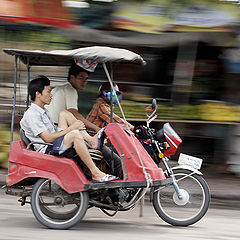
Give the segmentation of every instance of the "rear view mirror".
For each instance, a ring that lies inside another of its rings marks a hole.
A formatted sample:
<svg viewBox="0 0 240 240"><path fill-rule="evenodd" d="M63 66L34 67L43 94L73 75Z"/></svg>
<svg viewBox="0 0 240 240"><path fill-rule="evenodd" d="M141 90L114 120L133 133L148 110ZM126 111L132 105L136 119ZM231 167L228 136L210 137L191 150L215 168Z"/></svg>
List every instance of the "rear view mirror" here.
<svg viewBox="0 0 240 240"><path fill-rule="evenodd" d="M152 108L153 112L155 110L157 110L157 103L156 99L153 99L152 102Z"/></svg>
<svg viewBox="0 0 240 240"><path fill-rule="evenodd" d="M157 110L157 103L156 99L153 99L152 102L152 113L148 118L146 122L147 122L147 127L149 127L149 123L153 121L157 116L156 114Z"/></svg>

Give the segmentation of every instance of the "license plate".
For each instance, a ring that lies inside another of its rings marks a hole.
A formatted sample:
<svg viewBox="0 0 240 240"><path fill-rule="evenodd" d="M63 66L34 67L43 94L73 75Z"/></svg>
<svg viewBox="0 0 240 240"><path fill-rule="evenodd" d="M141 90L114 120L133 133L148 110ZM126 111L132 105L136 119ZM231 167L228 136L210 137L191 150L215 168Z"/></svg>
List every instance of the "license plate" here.
<svg viewBox="0 0 240 240"><path fill-rule="evenodd" d="M196 169L200 169L201 167L202 162L203 160L199 158L188 155L181 153L179 156L178 163L182 165L186 165L192 167Z"/></svg>

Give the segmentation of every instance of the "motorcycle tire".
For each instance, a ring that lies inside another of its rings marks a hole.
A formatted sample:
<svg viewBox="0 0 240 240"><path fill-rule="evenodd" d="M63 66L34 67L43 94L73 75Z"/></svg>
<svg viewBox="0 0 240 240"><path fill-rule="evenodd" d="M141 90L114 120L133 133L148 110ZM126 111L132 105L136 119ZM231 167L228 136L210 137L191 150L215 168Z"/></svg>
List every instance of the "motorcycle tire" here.
<svg viewBox="0 0 240 240"><path fill-rule="evenodd" d="M40 205L40 208L43 213L48 217L53 219L64 220L68 220L68 219L73 217L77 212L78 211L78 207L77 207L71 211L67 212L63 214L61 214L57 212L50 209L49 208L42 205Z"/></svg>
<svg viewBox="0 0 240 240"><path fill-rule="evenodd" d="M53 211L55 210L47 206L45 206L44 202L41 202L41 199L39 199L40 203L40 208L43 213L48 217L54 219L63 220L67 220L75 215L78 210L78 205L77 205L72 209L68 211L61 213L57 211ZM68 195L68 193L62 189L56 184L54 182L55 188L54 193L58 195L65 196L63 195ZM53 187L51 190L53 191Z"/></svg>
<svg viewBox="0 0 240 240"><path fill-rule="evenodd" d="M31 196L31 205L32 211L37 220L43 225L49 228L54 229L67 229L72 227L76 224L81 221L85 214L88 208L88 201L89 201L87 192L81 192L77 193L77 198L78 204L69 202L67 198L71 199L71 195L62 189L57 184L53 182L48 179L41 179L36 182L33 188ZM56 194L52 189L53 185L58 187L60 189L65 193L64 195ZM76 193L74 197L76 198Z"/></svg>
<svg viewBox="0 0 240 240"><path fill-rule="evenodd" d="M197 174L193 174L193 172L189 170L183 169L174 169L173 172L178 184L182 198L180 199L177 194L173 185L174 184L167 185L164 187L159 188L155 188L153 195L153 205L156 212L162 220L174 226L186 226L191 225L195 223L201 219L206 213L209 207L210 201L210 191L208 186L206 182L203 177Z"/></svg>

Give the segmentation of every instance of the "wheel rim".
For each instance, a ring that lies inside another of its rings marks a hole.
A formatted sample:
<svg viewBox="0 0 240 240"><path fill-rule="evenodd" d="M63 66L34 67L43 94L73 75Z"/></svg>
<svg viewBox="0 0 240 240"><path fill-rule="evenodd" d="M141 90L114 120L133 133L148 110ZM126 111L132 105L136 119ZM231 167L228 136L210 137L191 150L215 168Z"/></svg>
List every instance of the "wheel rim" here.
<svg viewBox="0 0 240 240"><path fill-rule="evenodd" d="M80 192L73 195L71 195L66 192L53 182L48 179L41 184L36 193L36 208L39 214L43 220L52 224L56 225L60 225L67 224L73 221L78 215L81 211L83 206L82 195L83 193Z"/></svg>
<svg viewBox="0 0 240 240"><path fill-rule="evenodd" d="M194 218L199 215L204 206L205 200L206 198L204 190L201 184L198 179L185 173L176 173L174 175L178 183L180 189L180 193L183 195L183 199L179 199L172 184L158 191L157 198L159 206L161 210L167 217L176 221L181 221L179 222L187 221Z"/></svg>

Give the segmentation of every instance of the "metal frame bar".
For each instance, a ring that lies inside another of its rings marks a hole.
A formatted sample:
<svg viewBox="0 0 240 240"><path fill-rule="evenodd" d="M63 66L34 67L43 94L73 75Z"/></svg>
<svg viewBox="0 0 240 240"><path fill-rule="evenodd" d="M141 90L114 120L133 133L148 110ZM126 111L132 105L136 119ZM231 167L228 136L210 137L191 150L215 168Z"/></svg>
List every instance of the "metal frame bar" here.
<svg viewBox="0 0 240 240"><path fill-rule="evenodd" d="M113 98L112 94L113 88L111 88L111 112L110 119L111 117L111 122L113 122ZM113 67L111 62L110 64L111 78L112 82L113 80Z"/></svg>
<svg viewBox="0 0 240 240"><path fill-rule="evenodd" d="M103 183L85 184L84 186L84 190L88 191L90 190L94 190L110 188L125 187L134 187L143 188L147 187L147 181L119 181L117 182ZM172 183L172 179L165 179L163 180L153 180L152 182L152 186L150 187L159 187L167 185Z"/></svg>
<svg viewBox="0 0 240 240"><path fill-rule="evenodd" d="M16 93L17 77L17 70L18 62L17 64L18 58L19 57L15 55L15 62L14 77L14 91L13 106L12 114L11 127L11 133L10 146L11 146L13 139L14 121L15 123L15 115L16 99Z"/></svg>
<svg viewBox="0 0 240 240"><path fill-rule="evenodd" d="M28 70L27 75L27 87L29 86L30 80L30 71L29 58L27 58L27 72ZM28 87L27 89L27 101L26 99L27 109L29 106L29 101L30 103L29 98L29 94Z"/></svg>
<svg viewBox="0 0 240 240"><path fill-rule="evenodd" d="M110 84L112 91L114 88L113 83L110 75L107 68L105 63L102 63L104 70L106 74L108 80ZM117 103L121 112L123 119L126 124L127 128L128 126L125 115L122 108L120 103L117 97L116 96Z"/></svg>

